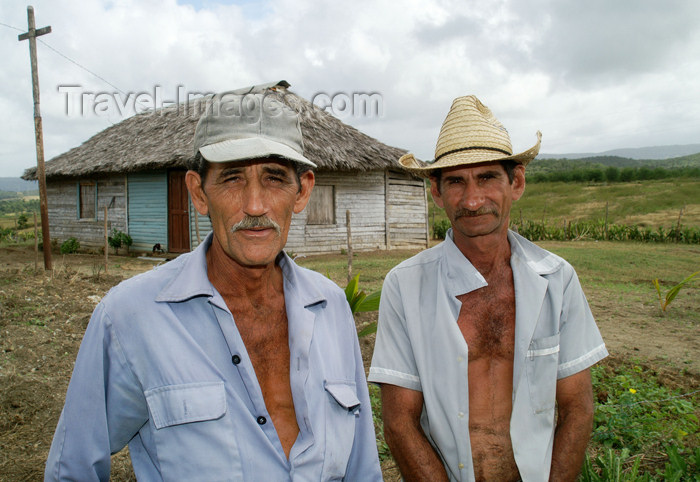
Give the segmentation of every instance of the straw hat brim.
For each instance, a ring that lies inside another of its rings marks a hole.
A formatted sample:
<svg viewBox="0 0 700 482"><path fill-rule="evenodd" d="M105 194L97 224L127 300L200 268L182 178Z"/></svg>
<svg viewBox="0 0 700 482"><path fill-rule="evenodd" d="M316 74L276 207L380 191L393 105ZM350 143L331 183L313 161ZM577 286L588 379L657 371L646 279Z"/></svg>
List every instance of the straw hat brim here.
<svg viewBox="0 0 700 482"><path fill-rule="evenodd" d="M435 162L428 163L420 161L412 154L407 154L401 157L398 162L405 169L421 177L428 178L433 170L464 165L475 164L479 163L512 160L525 166L534 159L538 155L541 143L541 132L537 131L537 142L533 147L521 153L512 155L505 155L500 152L488 149L471 149L458 151L447 154L442 157Z"/></svg>

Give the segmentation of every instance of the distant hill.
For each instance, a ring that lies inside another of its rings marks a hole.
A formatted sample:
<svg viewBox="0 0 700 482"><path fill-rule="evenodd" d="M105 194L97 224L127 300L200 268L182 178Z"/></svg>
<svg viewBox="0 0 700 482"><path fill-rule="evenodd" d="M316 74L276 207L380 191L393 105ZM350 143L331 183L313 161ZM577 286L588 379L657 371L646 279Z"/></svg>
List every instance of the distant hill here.
<svg viewBox="0 0 700 482"><path fill-rule="evenodd" d="M574 159L613 156L631 159L646 159L661 160L682 157L700 153L700 144L690 144L686 145L678 145L656 146L637 148L625 148L617 149L596 153L580 153L550 154L542 153L538 155L538 159Z"/></svg>
<svg viewBox="0 0 700 482"><path fill-rule="evenodd" d="M652 169L657 168L671 169L690 168L700 168L700 153L691 155L668 159L635 159L609 155L603 156L583 157L574 159L570 158L547 158L541 159L540 156L534 161L528 165L527 169L530 174L585 168L598 168L612 166L619 168L640 168L644 167Z"/></svg>
<svg viewBox="0 0 700 482"><path fill-rule="evenodd" d="M0 177L0 191L17 192L38 191L38 181L26 181L18 177Z"/></svg>

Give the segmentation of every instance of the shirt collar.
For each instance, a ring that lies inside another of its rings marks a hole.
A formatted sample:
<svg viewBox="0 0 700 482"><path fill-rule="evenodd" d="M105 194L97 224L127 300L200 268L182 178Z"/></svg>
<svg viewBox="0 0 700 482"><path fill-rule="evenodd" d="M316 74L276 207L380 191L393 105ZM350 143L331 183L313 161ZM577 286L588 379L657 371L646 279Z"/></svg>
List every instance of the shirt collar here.
<svg viewBox="0 0 700 482"><path fill-rule="evenodd" d="M446 282L451 296L456 296L470 292L488 285L483 276L474 267L469 260L459 249L454 242L452 227L447 231L443 245L443 256L442 261L443 271L446 275Z"/></svg>
<svg viewBox="0 0 700 482"><path fill-rule="evenodd" d="M207 273L207 268L206 253L210 246L213 238L213 232L210 232L194 251L181 255L175 262L180 262L181 264L177 273L167 285L160 292L155 299L156 302L180 302L198 296L206 296L210 297L214 296L215 290L208 278Z"/></svg>
<svg viewBox="0 0 700 482"><path fill-rule="evenodd" d="M454 242L452 229L450 227L447 232L443 246L443 265L451 295L455 296L467 293L487 285L486 280L474 267L469 260L459 249ZM559 270L563 261L560 257L541 248L509 229L508 238L511 248L511 256L519 259L538 275L543 276Z"/></svg>
<svg viewBox="0 0 700 482"><path fill-rule="evenodd" d="M540 276L551 274L555 272L561 268L563 262L562 258L550 252L543 249L516 233L509 230L508 237L511 248L511 257L517 257L523 261L527 266Z"/></svg>
<svg viewBox="0 0 700 482"><path fill-rule="evenodd" d="M299 301L303 307L307 307L322 302L326 301L326 297L320 290L316 282L309 275L308 271L299 267L283 250L277 257L276 262L282 269L284 280L285 299L294 299Z"/></svg>

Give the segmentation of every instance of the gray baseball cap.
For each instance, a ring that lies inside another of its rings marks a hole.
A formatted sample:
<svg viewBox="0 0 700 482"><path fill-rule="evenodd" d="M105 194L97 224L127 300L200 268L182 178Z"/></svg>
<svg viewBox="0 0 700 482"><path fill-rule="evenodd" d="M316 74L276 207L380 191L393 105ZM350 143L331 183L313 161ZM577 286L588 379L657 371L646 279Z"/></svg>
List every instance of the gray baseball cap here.
<svg viewBox="0 0 700 482"><path fill-rule="evenodd" d="M196 127L194 141L195 155L198 151L209 162L222 162L241 161L269 157L280 157L314 167L317 166L303 155L303 143L299 117L297 113L270 94L253 93L245 94L229 92L214 95L207 106Z"/></svg>

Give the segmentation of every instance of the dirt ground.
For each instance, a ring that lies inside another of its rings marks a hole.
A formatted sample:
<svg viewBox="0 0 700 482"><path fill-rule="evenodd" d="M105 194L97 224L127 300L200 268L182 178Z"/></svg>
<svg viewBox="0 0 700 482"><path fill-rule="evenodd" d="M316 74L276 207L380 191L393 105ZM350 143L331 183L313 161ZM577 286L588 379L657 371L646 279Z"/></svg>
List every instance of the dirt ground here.
<svg viewBox="0 0 700 482"><path fill-rule="evenodd" d="M0 481L41 480L45 461L82 336L92 311L103 295L119 281L151 268L162 261L138 259L124 256L110 257L108 273L102 268L104 257L86 255L54 256L54 272L44 272L41 257L38 272L34 270L34 252L21 248L1 248L0 253ZM590 303L612 356L606 363L613 364L632 356L648 370L663 374L669 385L689 391L700 389L700 331L697 323L671 326L662 319L649 322L637 321L650 318L647 311L652 309L641 301L632 300L622 306L606 299L604 293L588 293ZM127 455L125 450L113 458L113 480L134 480ZM371 355L373 336L361 340L366 366ZM398 480L397 472L388 461L384 466L386 480ZM371 321L376 314L369 313L358 319L359 325Z"/></svg>

